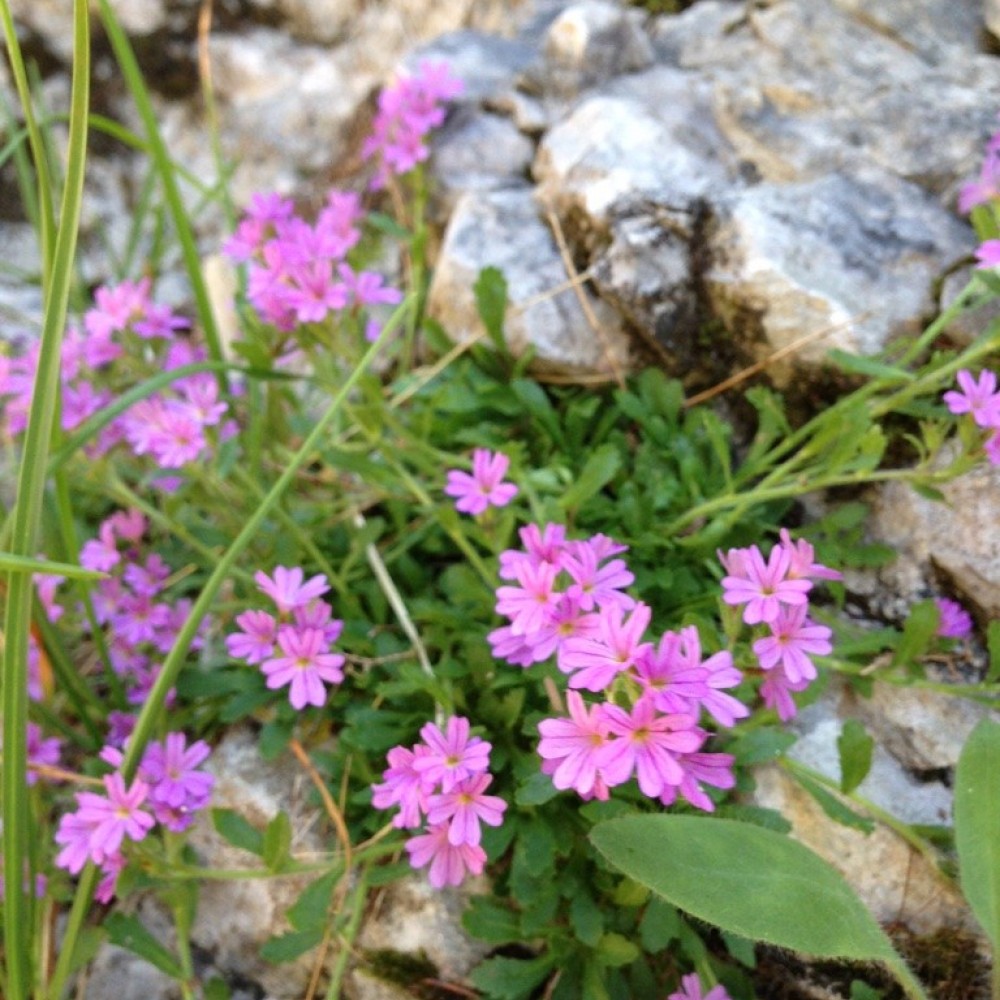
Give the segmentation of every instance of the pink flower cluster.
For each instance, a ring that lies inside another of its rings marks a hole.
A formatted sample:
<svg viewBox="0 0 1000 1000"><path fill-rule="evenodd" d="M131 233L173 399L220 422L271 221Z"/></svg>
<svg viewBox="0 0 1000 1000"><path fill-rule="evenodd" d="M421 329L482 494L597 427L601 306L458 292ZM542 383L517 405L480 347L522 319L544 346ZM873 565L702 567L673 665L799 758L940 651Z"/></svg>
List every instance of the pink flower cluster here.
<svg viewBox="0 0 1000 1000"><path fill-rule="evenodd" d="M975 207L1000 199L1000 132L991 137L987 143L983 162L977 179L964 185L959 191L958 208L963 213L968 213Z"/></svg>
<svg viewBox="0 0 1000 1000"><path fill-rule="evenodd" d="M132 704L142 704L160 672L159 658L170 650L191 609L189 598L170 600L163 592L172 571L157 553L148 551L143 541L147 528L146 518L136 510L115 512L100 524L97 538L86 541L80 553L80 563L85 568L110 574L97 583L93 593L93 605L97 623L107 628L106 638L112 667L125 682L128 700ZM208 622L206 618L192 647L200 649Z"/></svg>
<svg viewBox="0 0 1000 1000"><path fill-rule="evenodd" d="M984 450L991 464L1000 465L1000 394L997 390L997 375L991 370L982 370L976 379L969 370L962 369L957 374L959 389L946 392L942 398L952 414L969 414L975 423L986 432Z"/></svg>
<svg viewBox="0 0 1000 1000"><path fill-rule="evenodd" d="M371 185L376 189L384 187L392 175L404 175L429 157L429 151L424 139L428 132L442 124L445 116L443 104L458 97L463 91L462 81L452 75L446 63L423 62L414 76L401 76L394 85L384 89L379 97L378 108L371 135L365 140L362 151L364 157L376 159L377 169Z"/></svg>
<svg viewBox="0 0 1000 1000"><path fill-rule="evenodd" d="M562 525L528 526L520 531L524 550L509 550L500 554L500 576L517 584L498 587L496 610L510 621L488 636L495 656L524 667L555 657L558 668L569 677L568 718L545 719L539 724L542 767L559 790L572 788L584 798L608 798L610 788L636 778L643 793L670 805L679 794L703 810L715 808L699 782L723 788L732 787L731 755L700 752L709 734L697 724L703 709L720 725L730 726L748 714L748 708L725 691L739 684L742 677L725 650L703 659L698 631L692 627L664 634L657 645L643 638L651 619L651 609L623 592L635 579L620 555L627 548L600 534L583 541L568 540ZM576 689L605 694L606 701L588 706ZM611 688L630 694L631 707L627 710L609 696Z"/></svg>
<svg viewBox="0 0 1000 1000"><path fill-rule="evenodd" d="M488 772L491 744L470 734L470 724L464 717L450 717L443 733L437 725L429 723L420 730L422 741L411 748L396 746L388 752L388 767L383 774L383 783L373 786L373 805L379 809L399 808L392 825L413 830L426 821L426 831L409 839L405 844L413 868L429 867L429 882L435 888L460 884L466 874L481 875L487 857L481 845L481 822L493 827L501 825L506 803L498 797L485 793L493 778Z"/></svg>
<svg viewBox="0 0 1000 1000"><path fill-rule="evenodd" d="M776 709L780 718L786 721L797 713L791 693L804 691L816 676L816 669L810 657L831 653L831 630L808 619L808 596L816 579L840 580L841 573L815 562L813 547L803 539L793 542L787 530L781 529L779 543L773 547L766 561L758 546L718 553L727 574L722 581L724 603L743 607L743 622L767 631L753 643L753 650L766 677L759 691L765 704Z"/></svg>
<svg viewBox="0 0 1000 1000"><path fill-rule="evenodd" d="M260 570L254 575L258 588L275 603L278 616L259 610L249 610L237 616L236 622L242 630L227 636L226 643L229 655L253 665L259 663L270 690L289 685L289 701L297 711L308 705L322 707L326 700L326 684L340 684L344 678L342 668L346 657L330 650L343 630L343 621L332 618L332 607L321 597L330 589L323 574L306 580L302 569L277 566L271 578Z"/></svg>
<svg viewBox="0 0 1000 1000"><path fill-rule="evenodd" d="M332 189L313 226L295 214L293 203L274 194L255 196L233 236L222 247L233 261L249 263L247 297L264 321L287 333L300 324L322 322L334 313L366 310L373 306L398 303L403 297L398 289L385 285L382 275L369 271L354 271L346 256L361 238L360 222L364 214L357 194ZM376 339L380 327L372 320L365 326L368 340Z"/></svg>
<svg viewBox="0 0 1000 1000"><path fill-rule="evenodd" d="M205 358L205 352L176 334L190 325L169 308L151 301L149 278L97 288L94 306L84 314L83 329L70 325L64 338L61 356L61 424L64 431L72 431L115 399L114 377L117 367L129 368L130 383L135 381L136 369L153 369L166 372ZM170 389L150 397L132 407L107 426L90 452L99 456L124 439L135 455L149 454L159 466L174 469L206 456L210 451L209 428L220 428L227 406L218 399L218 385L214 376L201 374L176 381ZM12 435L21 434L27 423L40 344L36 341L18 358L0 357L0 400L7 432Z"/></svg>
<svg viewBox="0 0 1000 1000"><path fill-rule="evenodd" d="M185 734L169 733L163 742L150 743L145 751L135 780L128 788L120 771L104 776L105 795L88 792L76 793L77 809L61 818L54 840L62 847L55 864L77 875L88 861L100 866L104 875L95 897L106 904L114 895L117 878L127 863L122 848L126 838L134 842L142 841L158 822L171 831L183 831L193 822L195 813L209 804L215 779L210 773L196 769L209 757L210 750L205 742L197 741L188 748ZM100 756L117 769L122 763L122 753L107 746Z"/></svg>
<svg viewBox="0 0 1000 1000"><path fill-rule="evenodd" d="M473 469L471 475L461 470L449 470L444 493L456 499L455 507L459 512L474 515L482 515L490 506L503 507L510 503L518 492L517 486L503 481L511 461L505 454L484 449L475 449L473 453Z"/></svg>

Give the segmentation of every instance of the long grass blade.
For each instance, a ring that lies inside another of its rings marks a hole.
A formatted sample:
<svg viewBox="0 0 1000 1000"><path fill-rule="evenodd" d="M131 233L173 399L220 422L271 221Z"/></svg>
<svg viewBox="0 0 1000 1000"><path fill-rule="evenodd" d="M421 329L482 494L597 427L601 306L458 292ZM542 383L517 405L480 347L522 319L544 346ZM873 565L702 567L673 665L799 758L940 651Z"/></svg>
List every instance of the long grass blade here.
<svg viewBox="0 0 1000 1000"><path fill-rule="evenodd" d="M59 395L60 354L73 275L85 170L89 96L90 60L89 14L86 0L74 0L74 53L66 178L53 254L46 264L48 278L41 344L17 490L11 550L13 556L31 557L36 551L48 457ZM33 982L30 910L22 882L29 859L29 818L26 777L27 667L33 588L32 577L21 570L7 574L6 635L3 696L3 842L6 889L4 921L8 1000L27 999ZM16 45L9 5L3 0L0 10L8 36L8 49L13 57ZM35 169L44 170L39 159Z"/></svg>

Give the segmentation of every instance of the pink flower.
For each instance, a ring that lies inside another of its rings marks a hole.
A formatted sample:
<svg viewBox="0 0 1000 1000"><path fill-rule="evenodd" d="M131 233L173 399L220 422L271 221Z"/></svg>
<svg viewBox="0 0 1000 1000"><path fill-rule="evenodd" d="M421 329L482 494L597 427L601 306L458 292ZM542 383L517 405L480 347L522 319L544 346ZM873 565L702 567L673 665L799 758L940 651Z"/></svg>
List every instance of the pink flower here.
<svg viewBox="0 0 1000 1000"><path fill-rule="evenodd" d="M566 642L559 666L565 672L573 671L569 681L570 687L596 691L603 691L619 673L632 667L648 650L649 644L641 641L651 617L651 609L643 603L638 603L626 620L621 605L611 604L602 609L599 616L599 633L595 639L581 638L570 639Z"/></svg>
<svg viewBox="0 0 1000 1000"><path fill-rule="evenodd" d="M139 808L148 796L148 786L141 780L136 778L130 789L126 789L122 775L116 772L103 778L107 796L86 792L75 795L79 809L62 817L55 839L64 848L56 858L56 864L76 875L88 860L100 865L109 857L117 853L125 837L135 841L142 840L154 824L154 817Z"/></svg>
<svg viewBox="0 0 1000 1000"><path fill-rule="evenodd" d="M775 709L780 719L785 722L795 717L797 710L792 694L805 690L810 684L810 680L804 678L794 682L789 679L784 671L773 670L768 672L759 690L760 695L766 707Z"/></svg>
<svg viewBox="0 0 1000 1000"><path fill-rule="evenodd" d="M301 568L288 569L279 565L274 571L273 579L261 571L255 573L254 579L259 589L274 601L280 614L285 614L294 609L309 603L313 599L320 597L329 590L325 575L317 575L304 583L304 574Z"/></svg>
<svg viewBox="0 0 1000 1000"><path fill-rule="evenodd" d="M611 736L617 736L598 754L598 764L609 787L622 784L636 772L640 789L646 796L659 797L667 785L680 785L685 775L676 755L698 751L706 739L706 732L697 728L695 717L688 715L657 715L650 699L641 698L628 713L618 705L608 704L603 705L603 716Z"/></svg>
<svg viewBox="0 0 1000 1000"><path fill-rule="evenodd" d="M843 580L843 574L814 561L814 547L805 539L792 540L790 534L786 528L780 528L779 533L780 544L789 552L790 560L788 574L789 579L803 578L816 579Z"/></svg>
<svg viewBox="0 0 1000 1000"><path fill-rule="evenodd" d="M432 785L440 784L442 792L450 792L462 781L477 774L487 771L491 744L476 737L470 737L470 725L467 719L458 716L449 718L444 734L434 723L428 723L419 732L430 752L415 760L413 766L423 777L425 782Z"/></svg>
<svg viewBox="0 0 1000 1000"><path fill-rule="evenodd" d="M723 985L717 985L711 989L707 993L703 993L699 977L695 972L686 976L682 977L680 990L671 994L666 1000L731 1000Z"/></svg>
<svg viewBox="0 0 1000 1000"><path fill-rule="evenodd" d="M965 639L971 634L973 622L970 615L958 602L945 598L934 598L939 611L939 625L937 631L938 636L948 638Z"/></svg>
<svg viewBox="0 0 1000 1000"><path fill-rule="evenodd" d="M534 565L524 560L515 566L516 577L519 587L501 586L496 590L497 600L495 611L512 619L510 627L512 634L529 636L541 630L548 623L561 595L553 590L559 570L548 562Z"/></svg>
<svg viewBox="0 0 1000 1000"><path fill-rule="evenodd" d="M162 743L154 741L148 745L143 756L139 771L141 777L149 786L149 803L158 822L174 832L185 830L194 820L194 813L208 805L215 780L211 773L196 769L209 757L210 749L203 741L197 741L187 748L185 735L180 732L170 732Z"/></svg>
<svg viewBox="0 0 1000 1000"><path fill-rule="evenodd" d="M225 643L230 657L243 659L249 664L258 664L272 656L277 636L277 623L273 616L258 610L249 610L237 616L236 622L243 631L234 633L226 637Z"/></svg>
<svg viewBox="0 0 1000 1000"><path fill-rule="evenodd" d="M27 746L27 759L29 766L27 777L27 784L34 785L37 781L39 776L34 767L54 766L59 763L61 748L61 741L56 738L43 738L40 727L32 722L28 722L26 734Z"/></svg>
<svg viewBox="0 0 1000 1000"><path fill-rule="evenodd" d="M975 206L988 203L992 199L1000 198L1000 133L991 137L986 147L986 152L977 181L967 183L960 190L958 202L959 212L969 213Z"/></svg>
<svg viewBox="0 0 1000 1000"><path fill-rule="evenodd" d="M804 605L807 601L807 593L812 587L811 581L799 578L795 579L787 578L792 562L792 553L785 546L778 544L773 547L766 565L760 550L755 546L741 550L731 550L726 557L719 556L730 574L722 579L724 603L733 605L746 604L743 615L745 624L753 625L763 622L768 623L776 619L781 604Z"/></svg>
<svg viewBox="0 0 1000 1000"><path fill-rule="evenodd" d="M803 606L782 608L777 619L769 624L772 635L757 640L752 644L762 669L769 671L780 664L789 680L794 683L804 680L810 681L816 678L816 669L809 657L811 655L828 655L832 650L830 639L833 633L828 627L816 624L807 618L807 608Z"/></svg>
<svg viewBox="0 0 1000 1000"><path fill-rule="evenodd" d="M562 567L574 581L567 592L586 612L608 603L618 603L628 610L636 602L621 591L635 581L624 560L615 559L600 566L601 558L596 548L585 541L574 545L571 551L562 558Z"/></svg>
<svg viewBox="0 0 1000 1000"><path fill-rule="evenodd" d="M418 869L430 864L429 881L432 886L439 889L447 885L456 886L462 882L467 874L480 875L485 867L486 855L481 846L465 843L455 846L449 839L449 824L441 823L424 834L412 837L405 844L412 866Z"/></svg>
<svg viewBox="0 0 1000 1000"><path fill-rule="evenodd" d="M284 656L267 659L261 665L261 670L267 677L267 687L273 690L290 684L289 701L296 710L302 710L307 704L322 708L326 700L326 690L323 683L338 684L345 678L341 669L345 658L339 654L330 653L322 632L317 629L299 629L289 626L284 626L278 630L277 642Z"/></svg>
<svg viewBox="0 0 1000 1000"><path fill-rule="evenodd" d="M609 732L601 706L595 706L588 711L578 691L568 691L566 697L570 718L545 719L537 725L542 738L538 747L539 756L553 768L545 773L551 774L554 786L561 790L572 788L585 798L593 792L600 776L598 753L608 744Z"/></svg>
<svg viewBox="0 0 1000 1000"><path fill-rule="evenodd" d="M492 776L486 773L479 773L458 783L450 791L430 796L428 804L427 821L431 826L448 822L448 840L454 847L465 843L476 847L481 841L480 821L494 827L500 826L507 804L497 796L483 794L492 781Z"/></svg>
<svg viewBox="0 0 1000 1000"><path fill-rule="evenodd" d="M398 804L400 811L391 821L395 827L415 828L421 825L423 814L427 811L430 792L434 786L413 766L417 759L430 753L430 749L421 743L414 746L412 750L399 746L390 749L387 756L389 766L383 773L383 783L373 786L373 806L384 810Z"/></svg>
<svg viewBox="0 0 1000 1000"><path fill-rule="evenodd" d="M945 393L943 399L951 413L957 414L970 413L978 426L986 428L1000 426L1000 393L997 393L997 376L992 370L984 370L980 372L978 379L974 379L970 371L962 369L957 374L957 380L961 391L953 390Z"/></svg>
<svg viewBox="0 0 1000 1000"><path fill-rule="evenodd" d="M678 760L684 771L684 777L679 785L666 787L660 797L661 803L666 806L672 805L679 794L692 805L707 812L714 812L715 805L702 788L699 782L723 789L734 788L736 781L732 768L735 760L733 755L721 753L697 753L678 755Z"/></svg>
<svg viewBox="0 0 1000 1000"><path fill-rule="evenodd" d="M499 575L501 579L510 580L517 579L517 568L524 563L536 566L546 562L558 570L562 569L562 558L571 546L566 540L564 525L548 524L541 530L536 524L530 524L518 530L525 551L507 550L501 553L499 559L500 566Z"/></svg>
<svg viewBox="0 0 1000 1000"><path fill-rule="evenodd" d="M983 242L975 251L975 255L978 261L977 268L982 269L990 269L1000 267L1000 239L991 239Z"/></svg>
<svg viewBox="0 0 1000 1000"><path fill-rule="evenodd" d="M666 714L694 714L701 699L709 696L710 690L707 684L708 672L698 661L693 662L681 652L681 634L668 630L661 638L658 648L654 649L651 645L645 655L637 658L634 669L637 679L657 710Z"/></svg>
<svg viewBox="0 0 1000 1000"><path fill-rule="evenodd" d="M492 452L486 449L475 449L473 453L473 470L471 475L460 470L450 470L444 491L446 495L457 498L455 506L459 512L477 515L484 513L489 506L502 507L508 505L518 492L517 486L502 481L509 466L509 458L501 452Z"/></svg>

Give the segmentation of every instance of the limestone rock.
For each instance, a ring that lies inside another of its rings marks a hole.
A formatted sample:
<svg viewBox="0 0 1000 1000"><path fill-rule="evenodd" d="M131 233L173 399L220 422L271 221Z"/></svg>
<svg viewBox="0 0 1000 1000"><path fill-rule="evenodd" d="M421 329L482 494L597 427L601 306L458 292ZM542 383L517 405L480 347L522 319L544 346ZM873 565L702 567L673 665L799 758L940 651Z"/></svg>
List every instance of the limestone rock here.
<svg viewBox="0 0 1000 1000"><path fill-rule="evenodd" d="M933 284L943 265L959 258L968 247L968 232L962 224L922 190L898 178L872 171L863 176L829 175L818 180L794 184L763 183L715 201L716 216L708 237L709 266L704 280L711 309L733 329L745 328L764 343L764 354L787 346L798 338L830 331L796 353L796 364L819 364L831 347L864 354L876 353L899 334L917 334L935 305ZM774 377L787 379L789 367L771 370Z"/></svg>
<svg viewBox="0 0 1000 1000"><path fill-rule="evenodd" d="M653 60L652 46L641 25L642 13L607 0L582 0L563 11L549 26L544 43L548 85L557 92L572 93L605 79L646 68Z"/></svg>
<svg viewBox="0 0 1000 1000"><path fill-rule="evenodd" d="M529 345L535 347L537 367L545 371L608 374L627 365L628 342L611 309L586 291L600 328L600 335L591 328L573 290L562 290L568 277L550 233L540 217L530 190L516 189L464 196L458 201L442 245L429 297L429 311L459 343L482 332L472 289L480 270L490 265L502 269L508 285L507 342L514 354L522 353Z"/></svg>
<svg viewBox="0 0 1000 1000"><path fill-rule="evenodd" d="M871 535L897 550L898 560L879 572L878 582L886 590L916 599L924 596L928 580L936 580L949 589L983 622L1000 617L1000 533L995 529L1000 522L1000 467L983 465L940 487L946 502L939 503L920 496L904 483L889 483L874 492L868 529Z"/></svg>
<svg viewBox="0 0 1000 1000"><path fill-rule="evenodd" d="M260 984L273 1000L298 1000L304 993L315 959L311 953L281 965L268 964L259 956L260 947L267 939L290 929L284 915L312 879L306 875L293 877L206 881L201 886L191 941L211 955L215 966L224 974L233 973ZM309 781L288 756L270 764L262 761L254 734L246 729L231 730L213 752L207 764L216 777L212 807L235 809L260 830L281 809L289 815L294 838L292 851L320 851L332 849L332 843L324 841L316 831L319 815L306 804ZM206 816L201 816L192 830L190 842L206 867L243 868L260 863L254 857L228 844L215 832Z"/></svg>
<svg viewBox="0 0 1000 1000"><path fill-rule="evenodd" d="M521 133L509 118L461 107L449 120L434 141L431 169L441 181L434 193L439 216L446 222L460 196L469 192L482 192L526 185L534 150L532 142Z"/></svg>

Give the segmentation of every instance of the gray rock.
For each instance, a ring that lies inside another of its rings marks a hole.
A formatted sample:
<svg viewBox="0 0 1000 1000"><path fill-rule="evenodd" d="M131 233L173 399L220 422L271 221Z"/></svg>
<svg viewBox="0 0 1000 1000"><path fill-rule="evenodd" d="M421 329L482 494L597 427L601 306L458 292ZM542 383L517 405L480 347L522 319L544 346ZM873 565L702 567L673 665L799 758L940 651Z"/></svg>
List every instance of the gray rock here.
<svg viewBox="0 0 1000 1000"><path fill-rule="evenodd" d="M543 371L605 374L627 366L628 341L611 309L585 291L598 320L603 338L592 330L573 290L557 290L565 286L567 275L551 235L540 217L530 191L523 189L464 195L458 202L444 237L429 297L429 311L459 343L478 335L482 331L472 288L481 269L491 265L502 269L508 284L507 342L514 354L520 354L530 345L535 348L537 366Z"/></svg>
<svg viewBox="0 0 1000 1000"><path fill-rule="evenodd" d="M570 115L550 129L540 144L534 170L541 199L555 206L562 216L580 215L579 223L599 232L606 230L615 214L637 214L639 208L654 205L676 210L689 210L694 202L728 186L733 161L725 141L711 120L711 87L686 73L661 66L619 82L602 93L585 98Z"/></svg>
<svg viewBox="0 0 1000 1000"><path fill-rule="evenodd" d="M606 0L583 0L568 7L551 23L545 37L546 85L558 93L571 94L605 79L646 68L653 60L652 46L642 27L643 13Z"/></svg>
<svg viewBox="0 0 1000 1000"><path fill-rule="evenodd" d="M983 0L983 15L985 28L991 33L994 38L1000 39L1000 2L997 0Z"/></svg>
<svg viewBox="0 0 1000 1000"><path fill-rule="evenodd" d="M434 193L438 216L446 222L460 196L470 192L483 192L512 187L526 187L535 147L508 118L461 107L449 120L434 141L431 168L440 181Z"/></svg>
<svg viewBox="0 0 1000 1000"><path fill-rule="evenodd" d="M436 968L440 979L461 982L489 951L489 945L471 940L461 928L461 916L470 891L468 885L460 890L438 890L431 887L422 874L393 883L381 895L376 906L367 918L357 941L359 953L386 951L425 958ZM389 992L386 999L399 995Z"/></svg>
<svg viewBox="0 0 1000 1000"><path fill-rule="evenodd" d="M888 483L873 492L868 533L898 551L897 560L879 572L875 586L913 601L926 596L928 581L938 581L938 587L955 591L957 597L982 621L1000 618L1000 530L1000 467L982 465L939 488L946 498L943 504L921 497L903 483Z"/></svg>
<svg viewBox="0 0 1000 1000"><path fill-rule="evenodd" d="M705 289L712 309L733 331L743 329L765 354L789 345L798 338L828 330L829 334L804 346L795 356L795 366L820 364L830 347L868 355L883 349L895 336L917 333L935 307L934 282L944 266L964 254L971 238L968 229L921 189L890 175L867 171L864 177L833 175L800 184L762 184L715 201L716 216L707 238L710 263L705 275ZM788 363L770 370L778 382L787 381L793 367Z"/></svg>
<svg viewBox="0 0 1000 1000"><path fill-rule="evenodd" d="M314 876L204 881L200 887L198 907L192 933L193 942L212 956L213 964L224 975L234 973L260 984L273 1000L296 1000L303 995L316 957L310 952L291 962L276 965L265 962L259 955L261 945L273 936L291 929L284 915ZM311 784L289 756L268 764L261 760L255 735L245 728L230 731L212 753L207 765L216 776L213 807L235 809L253 825L262 830L280 809L288 814L293 832L293 853L307 851L321 853L331 845L316 831L321 818L305 801ZM192 829L190 842L206 867L241 868L257 866L258 859L228 844L215 832L208 818L203 815Z"/></svg>

